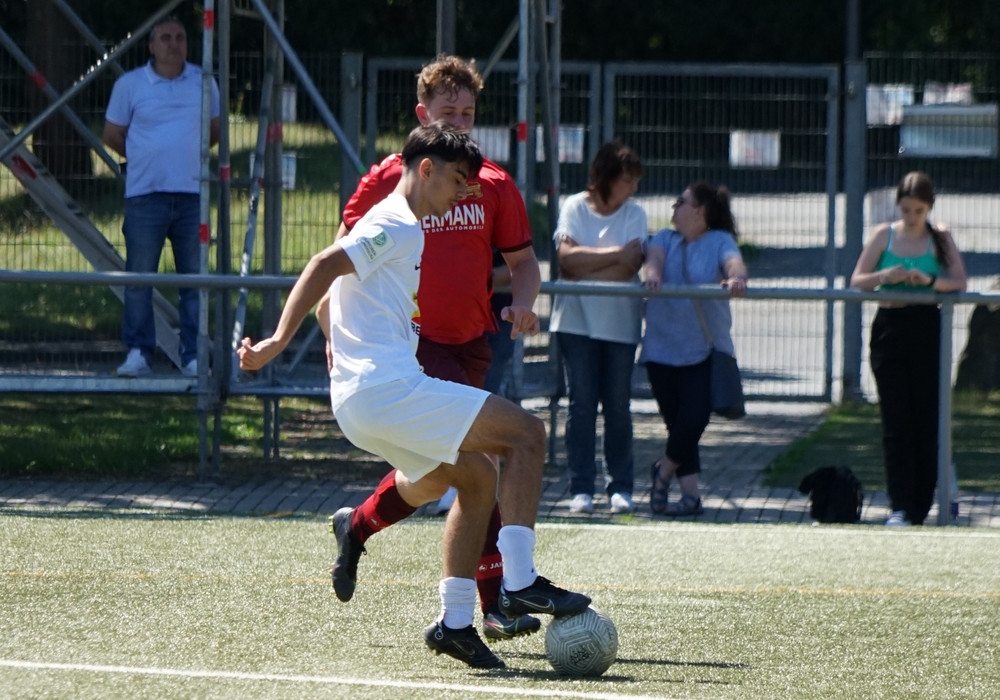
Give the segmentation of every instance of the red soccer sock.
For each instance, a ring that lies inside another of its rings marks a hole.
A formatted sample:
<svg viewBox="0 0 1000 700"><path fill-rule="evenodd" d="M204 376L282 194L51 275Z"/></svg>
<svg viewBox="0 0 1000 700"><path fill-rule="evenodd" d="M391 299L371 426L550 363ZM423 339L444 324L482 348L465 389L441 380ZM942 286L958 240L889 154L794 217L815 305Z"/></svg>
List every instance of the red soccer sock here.
<svg viewBox="0 0 1000 700"><path fill-rule="evenodd" d="M497 604L503 571L502 564L502 558L497 545L498 537L502 522L499 505L495 504L488 527L486 538L477 573L476 580L482 611L486 613Z"/></svg>
<svg viewBox="0 0 1000 700"><path fill-rule="evenodd" d="M354 511L351 523L351 531L359 544L364 544L370 536L412 515L417 509L406 502L400 495L395 482L396 470L392 470L381 481L374 492L359 506Z"/></svg>

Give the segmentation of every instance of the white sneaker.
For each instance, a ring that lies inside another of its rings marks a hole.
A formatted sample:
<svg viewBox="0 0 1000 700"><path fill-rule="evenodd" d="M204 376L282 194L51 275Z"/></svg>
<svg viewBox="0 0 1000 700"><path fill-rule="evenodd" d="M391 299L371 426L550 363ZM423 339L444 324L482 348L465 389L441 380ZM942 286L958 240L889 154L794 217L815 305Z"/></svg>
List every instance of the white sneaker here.
<svg viewBox="0 0 1000 700"><path fill-rule="evenodd" d="M886 521L885 524L886 527L907 527L911 525L910 521L906 517L905 511L894 511Z"/></svg>
<svg viewBox="0 0 1000 700"><path fill-rule="evenodd" d="M197 359L193 359L185 365L181 367L180 371L183 376L188 377L198 377L198 364Z"/></svg>
<svg viewBox="0 0 1000 700"><path fill-rule="evenodd" d="M442 514L448 512L454 503L457 496L457 490L453 487L449 487L445 494L438 500L436 507L436 514Z"/></svg>
<svg viewBox="0 0 1000 700"><path fill-rule="evenodd" d="M574 496L569 506L570 513L585 513L589 514L593 512L593 497L589 494L582 493L574 495Z"/></svg>
<svg viewBox="0 0 1000 700"><path fill-rule="evenodd" d="M634 504L632 494L627 492L616 492L611 495L610 502L611 513L620 514L632 513L634 510Z"/></svg>
<svg viewBox="0 0 1000 700"><path fill-rule="evenodd" d="M139 348L131 348L128 353L124 363L117 368L116 372L117 376L132 377L144 376L150 374L151 369L144 356Z"/></svg>

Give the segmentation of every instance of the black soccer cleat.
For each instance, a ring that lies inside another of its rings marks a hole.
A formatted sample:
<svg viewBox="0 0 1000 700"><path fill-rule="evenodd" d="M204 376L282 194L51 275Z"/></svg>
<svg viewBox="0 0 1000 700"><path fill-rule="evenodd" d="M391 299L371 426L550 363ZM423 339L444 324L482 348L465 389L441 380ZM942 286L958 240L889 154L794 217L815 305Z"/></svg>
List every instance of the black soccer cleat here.
<svg viewBox="0 0 1000 700"><path fill-rule="evenodd" d="M437 654L445 654L465 663L473 668L488 669L504 668L506 664L488 648L471 625L460 629L452 629L447 627L440 621L436 621L424 630L424 638L428 647Z"/></svg>
<svg viewBox="0 0 1000 700"><path fill-rule="evenodd" d="M498 605L494 604L484 615L482 627L483 634L489 641L508 640L519 636L532 634L541 628L541 622L538 618L528 615L509 617L500 612Z"/></svg>
<svg viewBox="0 0 1000 700"><path fill-rule="evenodd" d="M355 591L357 574L357 566L360 556L366 552L365 547L357 542L351 533L351 522L354 508L346 507L340 509L329 518L331 533L335 535L338 548L338 555L331 569L332 584L336 595L340 601L346 602L350 601Z"/></svg>
<svg viewBox="0 0 1000 700"><path fill-rule="evenodd" d="M500 611L507 617L514 617L531 613L542 613L560 617L573 615L582 612L591 604L591 598L585 595L565 590L556 586L543 576L537 576L536 581L529 586L518 591L506 591L501 584L499 602Z"/></svg>

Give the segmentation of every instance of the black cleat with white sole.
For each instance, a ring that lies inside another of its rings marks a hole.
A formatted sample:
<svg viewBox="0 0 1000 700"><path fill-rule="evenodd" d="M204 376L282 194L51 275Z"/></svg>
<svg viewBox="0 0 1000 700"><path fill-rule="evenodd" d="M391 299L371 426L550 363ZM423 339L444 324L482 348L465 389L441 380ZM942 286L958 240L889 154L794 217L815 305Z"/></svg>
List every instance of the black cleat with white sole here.
<svg viewBox="0 0 1000 700"><path fill-rule="evenodd" d="M445 654L465 663L473 668L488 669L505 668L505 663L490 650L480 637L472 625L459 629L452 629L444 625L442 621L437 621L425 629L424 638L428 647L437 654Z"/></svg>
<svg viewBox="0 0 1000 700"><path fill-rule="evenodd" d="M513 617L533 613L549 614L557 617L570 616L584 611L591 604L591 598L583 594L568 591L552 584L549 580L538 575L535 582L523 589L516 591L508 591L501 585L499 597L499 609L506 617Z"/></svg>
<svg viewBox="0 0 1000 700"><path fill-rule="evenodd" d="M331 533L335 535L338 548L338 555L331 569L332 585L337 596L341 601L346 602L352 598L356 585L358 560L366 551L363 545L359 544L351 533L351 521L354 508L346 507L339 510L329 518Z"/></svg>

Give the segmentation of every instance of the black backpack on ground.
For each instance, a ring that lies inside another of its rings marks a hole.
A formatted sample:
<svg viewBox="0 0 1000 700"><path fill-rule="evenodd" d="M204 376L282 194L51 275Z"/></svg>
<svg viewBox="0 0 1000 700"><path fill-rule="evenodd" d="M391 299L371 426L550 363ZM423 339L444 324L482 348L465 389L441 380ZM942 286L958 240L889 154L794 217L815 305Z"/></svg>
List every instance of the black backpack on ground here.
<svg viewBox="0 0 1000 700"><path fill-rule="evenodd" d="M862 484L850 468L843 466L826 466L815 470L802 479L798 490L803 494L811 494L810 514L816 520L823 523L857 523L860 519L863 501Z"/></svg>

